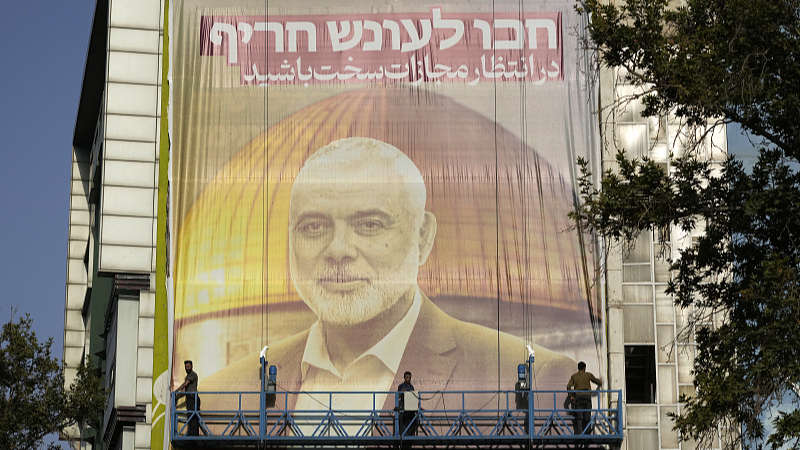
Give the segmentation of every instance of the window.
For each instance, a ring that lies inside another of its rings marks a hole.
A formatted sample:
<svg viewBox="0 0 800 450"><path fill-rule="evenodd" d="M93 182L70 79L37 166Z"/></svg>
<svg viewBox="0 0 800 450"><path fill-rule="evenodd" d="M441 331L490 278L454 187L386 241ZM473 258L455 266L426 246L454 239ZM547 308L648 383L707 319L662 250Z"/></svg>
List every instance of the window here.
<svg viewBox="0 0 800 450"><path fill-rule="evenodd" d="M656 369L655 346L651 345L625 345L625 352L626 401L630 404L649 404L656 403Z"/></svg>

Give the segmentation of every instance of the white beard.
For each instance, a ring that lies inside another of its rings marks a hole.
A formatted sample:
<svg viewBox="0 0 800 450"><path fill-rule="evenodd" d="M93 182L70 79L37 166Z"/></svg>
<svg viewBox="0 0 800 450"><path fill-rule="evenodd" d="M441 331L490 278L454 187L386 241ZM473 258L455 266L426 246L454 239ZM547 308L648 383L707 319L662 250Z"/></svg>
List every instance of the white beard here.
<svg viewBox="0 0 800 450"><path fill-rule="evenodd" d="M311 279L297 280L296 271L292 270L294 285L299 295L318 317L321 321L338 325L353 325L367 322L395 305L410 288L416 285L419 258L418 251L408 251L406 258L398 269L384 278L370 280L372 282L357 290L349 292L329 292L317 283L318 278L330 278L349 279L366 278L355 272L351 265L329 267L321 273L316 274Z"/></svg>

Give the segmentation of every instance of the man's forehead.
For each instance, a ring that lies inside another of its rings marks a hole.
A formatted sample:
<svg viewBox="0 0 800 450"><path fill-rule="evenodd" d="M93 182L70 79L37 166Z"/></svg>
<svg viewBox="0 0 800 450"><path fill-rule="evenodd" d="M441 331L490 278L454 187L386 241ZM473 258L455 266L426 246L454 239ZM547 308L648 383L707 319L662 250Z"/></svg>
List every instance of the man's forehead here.
<svg viewBox="0 0 800 450"><path fill-rule="evenodd" d="M388 196L372 191L367 191L360 195L336 195L306 196L301 194L294 197L290 207L290 216L292 220L310 216L355 219L373 216L381 216L388 219L393 219L408 212L408 203L404 198Z"/></svg>
<svg viewBox="0 0 800 450"><path fill-rule="evenodd" d="M352 214L362 211L379 210L389 214L397 208L409 208L410 196L402 182L394 180L374 180L350 179L348 180L307 180L295 183L293 187L290 208L293 214L297 214L309 211L329 210Z"/></svg>

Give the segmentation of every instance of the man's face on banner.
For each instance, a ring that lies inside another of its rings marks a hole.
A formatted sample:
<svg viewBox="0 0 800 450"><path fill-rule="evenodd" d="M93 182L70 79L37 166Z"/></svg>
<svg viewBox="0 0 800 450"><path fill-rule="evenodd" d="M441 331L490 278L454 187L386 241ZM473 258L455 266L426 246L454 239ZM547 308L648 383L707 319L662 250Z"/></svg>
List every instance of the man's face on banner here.
<svg viewBox="0 0 800 450"><path fill-rule="evenodd" d="M420 259L420 227L423 211L414 211L407 190L399 177L381 179L375 175L385 173L388 169L379 161L366 161L361 164L346 162L307 167L294 183L290 208L289 243L290 271L296 289L301 297L322 321L341 325L351 325L366 322L392 307L405 295L414 295Z"/></svg>

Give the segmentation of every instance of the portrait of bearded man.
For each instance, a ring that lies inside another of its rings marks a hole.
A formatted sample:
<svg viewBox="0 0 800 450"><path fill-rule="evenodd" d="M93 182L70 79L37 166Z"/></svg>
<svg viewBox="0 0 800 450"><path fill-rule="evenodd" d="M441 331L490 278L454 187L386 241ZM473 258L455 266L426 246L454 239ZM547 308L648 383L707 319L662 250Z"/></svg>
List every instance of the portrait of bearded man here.
<svg viewBox="0 0 800 450"><path fill-rule="evenodd" d="M371 138L353 137L331 142L309 157L293 182L289 210L289 269L296 292L318 318L308 329L269 345L268 362L277 366L279 379L299 383L297 391L306 392L289 398L289 409L318 409L321 401L306 393L316 391L355 391L388 392L377 399L384 409L393 409L396 398L388 394L408 370L414 373L418 391L470 390L487 375L496 376L499 390L512 390L517 379L516 365L524 361L526 343L532 345L536 355L534 374L538 390L561 389L576 363L571 358L498 330L453 318L435 305L419 287L416 276L432 251L436 235L437 219L426 207L426 185L418 168L406 154L390 144ZM202 384L202 391L256 391L260 389L259 352L255 352L208 377ZM337 400L336 409L372 409L371 395L349 395ZM236 399L219 396L208 397L206 409L229 408Z"/></svg>

